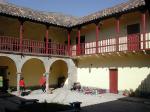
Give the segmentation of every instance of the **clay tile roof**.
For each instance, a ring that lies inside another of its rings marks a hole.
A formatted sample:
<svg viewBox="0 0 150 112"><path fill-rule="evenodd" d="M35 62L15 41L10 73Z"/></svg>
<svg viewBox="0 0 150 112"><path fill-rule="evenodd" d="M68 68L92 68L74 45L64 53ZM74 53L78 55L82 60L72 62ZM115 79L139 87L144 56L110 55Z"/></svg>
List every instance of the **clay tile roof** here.
<svg viewBox="0 0 150 112"><path fill-rule="evenodd" d="M47 23L59 26L67 27L71 27L84 24L85 23L99 19L101 19L105 17L109 17L109 16L123 12L129 11L136 8L141 7L146 5L145 0L129 0L128 2L117 5L111 8L108 8L98 12L91 14L90 15L79 18L74 17L72 16L64 15L59 13L49 12L45 12L37 11L27 8L20 7L9 3L0 3L0 14L4 14L16 17L26 18L27 19L36 21L44 23Z"/></svg>
<svg viewBox="0 0 150 112"><path fill-rule="evenodd" d="M120 4L110 8L105 9L101 11L99 11L95 13L91 14L87 16L85 16L79 19L78 23L73 25L81 24L91 21L98 19L103 19L101 18L107 17L112 15L122 13L120 12L125 12L130 10L135 9L142 6L145 6L145 1L143 0L129 0L128 2Z"/></svg>
<svg viewBox="0 0 150 112"><path fill-rule="evenodd" d="M70 25L76 22L77 20L77 18L76 17L64 15L60 13L48 12L36 11L29 8L25 8L21 7L8 3L0 3L0 14L5 14L17 17L25 18L28 19L40 22L52 24L60 26L64 26L65 27Z"/></svg>

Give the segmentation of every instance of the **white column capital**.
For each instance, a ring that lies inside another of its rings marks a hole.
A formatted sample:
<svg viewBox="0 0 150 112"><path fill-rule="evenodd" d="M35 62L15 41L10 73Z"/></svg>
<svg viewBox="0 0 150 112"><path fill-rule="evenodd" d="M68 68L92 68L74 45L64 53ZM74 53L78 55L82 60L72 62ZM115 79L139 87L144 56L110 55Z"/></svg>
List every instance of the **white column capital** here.
<svg viewBox="0 0 150 112"><path fill-rule="evenodd" d="M18 75L19 75L23 74L20 72L15 73Z"/></svg>
<svg viewBox="0 0 150 112"><path fill-rule="evenodd" d="M48 75L50 74L50 72L46 72L43 74Z"/></svg>

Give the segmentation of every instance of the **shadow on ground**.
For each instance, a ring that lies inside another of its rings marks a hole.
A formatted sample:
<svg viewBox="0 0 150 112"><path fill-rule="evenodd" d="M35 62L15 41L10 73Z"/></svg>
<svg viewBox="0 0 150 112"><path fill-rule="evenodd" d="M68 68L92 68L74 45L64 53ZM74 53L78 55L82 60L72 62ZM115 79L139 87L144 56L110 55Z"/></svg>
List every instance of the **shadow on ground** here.
<svg viewBox="0 0 150 112"><path fill-rule="evenodd" d="M22 106L19 110L19 112L55 112L62 111L71 110L71 107L69 105L65 105L54 103L39 103L35 104L29 104Z"/></svg>
<svg viewBox="0 0 150 112"><path fill-rule="evenodd" d="M82 108L81 112L150 112L150 98L149 100L139 98L135 98L127 97L125 98L123 98L113 101L102 103L97 104L83 107ZM146 102L144 101L149 102L148 104L143 103Z"/></svg>
<svg viewBox="0 0 150 112"><path fill-rule="evenodd" d="M29 100L25 99L9 94L0 94L0 112L57 112L62 111L73 112L72 109L73 108L69 105L65 105L52 103L41 103L35 102L38 100ZM82 107L80 111L83 112L150 112L150 99L145 99L130 97L126 97L113 101L107 102L91 105L83 107ZM145 103L146 102L148 103Z"/></svg>
<svg viewBox="0 0 150 112"><path fill-rule="evenodd" d="M45 103L47 102L42 103L38 103L36 99L26 99L18 97L14 95L8 94L9 93L5 94L7 93L3 94L0 94L0 112L56 112L61 111L70 110L72 109L70 105L65 105L54 103Z"/></svg>

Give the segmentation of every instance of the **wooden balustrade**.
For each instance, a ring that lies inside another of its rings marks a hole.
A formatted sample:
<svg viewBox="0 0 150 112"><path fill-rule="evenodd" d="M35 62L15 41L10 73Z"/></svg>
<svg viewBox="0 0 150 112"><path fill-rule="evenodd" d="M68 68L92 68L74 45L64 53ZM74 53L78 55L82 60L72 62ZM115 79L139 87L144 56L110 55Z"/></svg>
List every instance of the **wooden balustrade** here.
<svg viewBox="0 0 150 112"><path fill-rule="evenodd" d="M19 51L19 39L17 38L5 36L0 36L0 50L3 51L15 51L13 52L18 51Z"/></svg>
<svg viewBox="0 0 150 112"><path fill-rule="evenodd" d="M80 43L80 55L86 55L100 53L110 53L114 52L131 51L150 50L150 33L146 33L145 38L144 40L143 38L143 34L134 34L126 36L119 36L119 41L117 45L116 40L115 36L114 38L106 37L101 40L98 41L98 49L96 46L96 41L94 42ZM21 39L12 37L6 36L0 36L0 51L3 52L12 52L10 53L16 52L20 52L30 54L34 54L51 55L55 55L68 56L68 50L67 45L58 43L50 42L48 44L48 48L47 52L49 53L46 53L46 43L43 41L33 40L27 39L23 39L22 42L22 50L20 50L20 40ZM77 56L77 45L72 45L71 47L70 45L71 52L71 56ZM116 49L119 48L119 51Z"/></svg>
<svg viewBox="0 0 150 112"><path fill-rule="evenodd" d="M106 37L101 40L98 41L98 50L96 53L96 42L92 42L82 43L80 45L80 53L81 51L80 55L86 55L100 53L111 53L116 52L131 51L135 51L146 50L150 49L150 33L146 33L146 37L144 41L143 36L143 34L133 34L125 36L119 36L119 40L118 41L120 42L116 42L116 38L114 37L115 38ZM71 50L72 48L72 56L75 56L77 53L77 48L76 50L77 46L76 45L72 45Z"/></svg>
<svg viewBox="0 0 150 112"><path fill-rule="evenodd" d="M19 45L20 41L19 38L10 37L4 36L0 36L0 51L13 52L11 53L15 52L19 52L21 51L22 53L33 54L42 54L42 55L46 54L46 43L43 41L33 40L27 39L23 39L22 42L22 50L18 50L20 49L20 43ZM68 55L67 50L67 45L56 43L51 42L49 43L48 44L48 54L53 55L59 55L66 56Z"/></svg>

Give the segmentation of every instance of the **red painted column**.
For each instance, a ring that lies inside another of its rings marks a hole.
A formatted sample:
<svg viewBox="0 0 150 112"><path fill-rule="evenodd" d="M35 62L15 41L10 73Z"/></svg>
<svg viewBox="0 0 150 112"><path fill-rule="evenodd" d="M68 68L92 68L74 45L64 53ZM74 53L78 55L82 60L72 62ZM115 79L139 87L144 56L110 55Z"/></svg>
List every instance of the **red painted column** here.
<svg viewBox="0 0 150 112"><path fill-rule="evenodd" d="M98 37L99 39L99 33L100 29L98 25L98 23L96 23L96 53L98 53L98 39L99 41Z"/></svg>
<svg viewBox="0 0 150 112"><path fill-rule="evenodd" d="M71 54L70 43L70 39L71 29L68 29L68 53L69 57Z"/></svg>
<svg viewBox="0 0 150 112"><path fill-rule="evenodd" d="M80 55L80 32L81 28L79 26L78 31L78 46L77 51L77 55Z"/></svg>
<svg viewBox="0 0 150 112"><path fill-rule="evenodd" d="M48 29L49 31L49 26L46 26L46 36L45 34L46 40L46 54L48 54L48 39L49 33Z"/></svg>
<svg viewBox="0 0 150 112"><path fill-rule="evenodd" d="M144 12L146 11L142 12L142 20L141 24L142 22L142 27L143 39L143 49L147 48L146 47L146 43L145 45L146 41L145 42L146 35L146 12Z"/></svg>
<svg viewBox="0 0 150 112"><path fill-rule="evenodd" d="M120 20L118 16L116 19L116 51L119 51L119 40L120 28Z"/></svg>
<svg viewBox="0 0 150 112"><path fill-rule="evenodd" d="M20 35L20 42L19 47L21 53L22 51L22 47L23 35L23 24L24 22L20 20L19 23L20 21L20 33L19 31Z"/></svg>

